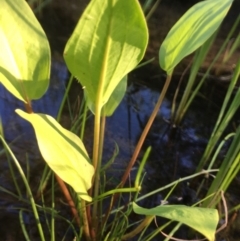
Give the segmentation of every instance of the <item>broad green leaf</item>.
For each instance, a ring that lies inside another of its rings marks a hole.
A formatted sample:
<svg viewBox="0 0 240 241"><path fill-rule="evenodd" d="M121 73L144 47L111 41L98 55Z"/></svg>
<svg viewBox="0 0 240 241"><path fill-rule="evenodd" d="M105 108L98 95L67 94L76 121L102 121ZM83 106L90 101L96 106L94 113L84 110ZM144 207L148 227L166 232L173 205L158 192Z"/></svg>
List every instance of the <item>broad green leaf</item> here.
<svg viewBox="0 0 240 241"><path fill-rule="evenodd" d="M125 94L127 86L127 76L124 76L123 78L116 87L107 102L104 106L103 111L105 112L101 115L104 116L111 116L122 100ZM91 100L87 97L87 93L85 93L87 104L90 110L94 113L95 113L95 107L94 103L90 101Z"/></svg>
<svg viewBox="0 0 240 241"><path fill-rule="evenodd" d="M22 101L26 102L32 99L39 99L46 91L49 85L50 65L50 48L45 34L33 13L25 0L0 0L0 4L1 8L0 13L0 82L16 97Z"/></svg>
<svg viewBox="0 0 240 241"><path fill-rule="evenodd" d="M150 209L143 208L139 206L135 203L133 203L133 209L135 213L145 215L151 215L163 217L172 220L180 222L194 229L205 236L208 240L213 241L215 240L215 234L217 225L219 220L218 211L215 209L206 208L190 207L182 205L163 205Z"/></svg>
<svg viewBox="0 0 240 241"><path fill-rule="evenodd" d="M24 119L31 123L34 128L40 151L43 157L52 170L64 181L70 185L79 195L83 199L87 201L91 201L93 199L87 194L87 190L91 187L91 182L94 172L94 168L89 162L89 158L87 154L86 150L82 142L76 135L69 131L63 128L55 119L50 116L42 114L29 114L17 108L16 112Z"/></svg>
<svg viewBox="0 0 240 241"><path fill-rule="evenodd" d="M233 0L206 0L196 4L187 11L172 28L161 45L159 53L159 59L161 68L167 72L170 76L177 64L186 56L192 53L198 48L215 32L222 22L232 4Z"/></svg>
<svg viewBox="0 0 240 241"><path fill-rule="evenodd" d="M96 104L96 100L98 95L98 103L101 107L106 103L116 87L124 76L133 69L140 61L144 55L148 40L148 31L144 16L138 1L136 0L92 0L84 12L66 46L64 52L64 58L70 71L81 83L85 87L85 91L91 102Z"/></svg>

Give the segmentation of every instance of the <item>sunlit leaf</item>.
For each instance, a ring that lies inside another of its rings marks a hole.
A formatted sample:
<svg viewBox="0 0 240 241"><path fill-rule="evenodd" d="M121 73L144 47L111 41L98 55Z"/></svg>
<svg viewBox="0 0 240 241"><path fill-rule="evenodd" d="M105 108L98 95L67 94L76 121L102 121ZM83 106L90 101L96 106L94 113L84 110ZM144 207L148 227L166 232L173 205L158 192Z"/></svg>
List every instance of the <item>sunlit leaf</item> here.
<svg viewBox="0 0 240 241"><path fill-rule="evenodd" d="M1 8L0 13L0 82L15 96L19 99L25 102L32 99L39 99L46 91L49 85L50 65L50 48L45 34L29 6L28 5L25 0L0 0L0 4Z"/></svg>
<svg viewBox="0 0 240 241"><path fill-rule="evenodd" d="M146 22L140 6L138 0L92 0L84 12L66 46L64 52L64 58L70 71L81 83L84 87L88 97L92 103L96 103L97 95L102 100L98 103L101 107L106 103L114 90L124 76L136 66L143 57L148 41L148 32Z"/></svg>
<svg viewBox="0 0 240 241"><path fill-rule="evenodd" d="M127 87L127 76L124 76L123 78L116 87L107 102L104 106L102 116L111 116L114 112L122 100L125 94ZM92 112L95 113L95 106L93 102L87 97L87 93L85 93L88 107L89 107Z"/></svg>
<svg viewBox="0 0 240 241"><path fill-rule="evenodd" d="M91 186L92 177L94 173L94 168L89 162L89 158L87 154L86 150L82 142L76 135L69 131L63 128L55 119L50 116L42 114L30 114L26 113L19 109L15 111L23 118L31 123L35 131L36 136L39 148L42 155L45 160L52 170L64 181L73 187L73 188L79 195L83 199L87 201L91 201L92 199L87 193L87 191Z"/></svg>
<svg viewBox="0 0 240 241"><path fill-rule="evenodd" d="M133 209L135 213L145 215L151 215L163 217L172 220L180 222L194 229L205 236L208 240L213 241L215 240L215 234L217 225L219 220L218 211L215 209L206 208L190 207L182 205L163 205L153 208L149 209L143 208L139 206L135 203L133 203Z"/></svg>
<svg viewBox="0 0 240 241"><path fill-rule="evenodd" d="M164 70L170 75L177 64L186 56L190 54L198 48L215 32L222 22L228 11L233 1L234 0L206 0L196 4L187 11L172 28L166 37L160 48L159 55L160 66Z"/></svg>

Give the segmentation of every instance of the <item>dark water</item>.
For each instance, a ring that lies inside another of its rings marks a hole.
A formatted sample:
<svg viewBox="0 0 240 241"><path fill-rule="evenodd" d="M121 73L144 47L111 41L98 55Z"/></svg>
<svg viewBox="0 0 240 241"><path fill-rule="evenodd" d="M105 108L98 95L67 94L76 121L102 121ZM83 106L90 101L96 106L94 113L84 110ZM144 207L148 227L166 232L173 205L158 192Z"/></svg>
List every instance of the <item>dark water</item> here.
<svg viewBox="0 0 240 241"><path fill-rule="evenodd" d="M47 91L41 99L32 101L32 107L35 113L45 113L50 115L56 117L65 89L65 82L68 76L67 70L63 63L56 61L52 63L51 76L51 81L50 86ZM1 119L3 127L5 133L5 137L8 141L12 141L20 135L25 135L25 134L29 135L32 128L28 127L26 122L15 113L15 109L19 108L25 110L23 103L19 101L6 90L4 86L0 85L0 96L1 100L0 105L0 111Z"/></svg>
<svg viewBox="0 0 240 241"><path fill-rule="evenodd" d="M224 95L226 91L226 86L214 86L213 83L206 83L201 92L202 96L197 97L181 124L178 128L173 128L171 122L171 115L172 99L176 85L175 78L167 96L146 139L141 153L136 164L133 168L131 174L131 180L134 180L139 164L144 152L148 146L152 146L152 151L148 161L145 167L145 176L142 188L141 196L151 191L164 186L173 181L194 173L207 144L219 112ZM104 158L103 162L107 162L113 154L116 142L119 147L119 154L107 172L108 177L111 178L112 182L116 185L129 161L142 131L157 100L164 80L161 76L154 81L158 82L153 89L139 83L144 81L142 71L130 75L131 82L129 86L126 94L121 104L117 109L113 116L106 119L106 127L104 152ZM193 204L198 198L195 191L199 182L189 188L187 181L178 185L174 191L169 201L176 204L180 198L184 204L189 205ZM167 194L167 190L139 203L146 207L152 207L158 205L164 198ZM235 205L238 203L238 191L231 189L231 199ZM230 142L228 142L219 157L219 164L224 157ZM89 119L87 133L92 133L93 123ZM239 114L232 122L239 123ZM233 131L235 128L230 127L227 132ZM208 188L208 184L203 189L205 193ZM234 182L234 186L240 183ZM187 238L183 234L181 238ZM213 92L212 96L208 94ZM88 152L91 153L91 147Z"/></svg>
<svg viewBox="0 0 240 241"><path fill-rule="evenodd" d="M35 135L32 127L29 123L22 119L15 113L15 109L19 108L25 110L23 104L14 97L1 85L0 88L0 113L5 139L28 177L33 192L35 195L44 167L44 162L42 159L36 143ZM26 190L22 180L10 157L10 161L12 164L15 178L23 195L21 201L15 187L11 173L9 163L6 156L3 152L0 157L0 241L25 240L20 227L19 214L20 209L26 210L23 215L24 222L29 231L31 240L39 240L39 236L32 212L30 204L26 195ZM32 101L32 107L34 112L48 114L54 117L57 115L62 98L65 91L65 85L68 75L67 69L63 63L58 61L52 62L51 77L51 82L48 90L40 100ZM43 223L45 223L43 214L41 212ZM41 200L36 198L36 201L41 203ZM66 213L65 215L71 219L71 217ZM3 146L1 144L1 150L3 150Z"/></svg>
<svg viewBox="0 0 240 241"><path fill-rule="evenodd" d="M142 189L141 195L163 186L175 180L193 173L203 153L216 120L226 89L225 85L205 84L202 89L203 96L197 98L179 127L175 130L171 124L171 110L173 97L176 87L177 77L173 82L147 138L138 160L131 173L131 179L133 180L144 152L148 146L152 146L152 151L145 168L146 173ZM119 154L107 173L115 185L121 176L124 169L127 165L142 131L157 100L164 82L155 65L131 74L128 90L121 104L112 117L107 119L103 161L107 162L114 152L116 142L119 147ZM0 111L5 137L21 164L23 169L27 171L26 153L28 153L30 166L30 181L34 195L39 183L40 177L44 168L44 164L37 147L32 127L15 114L14 109L25 107L15 99L0 86ZM10 174L9 166L6 156L2 153L0 165L0 241L17 241L25 240L20 227L19 214L20 207L31 211L25 211L23 217L32 241L40 240L29 202L24 202L28 199L25 194L24 201L12 195L17 193ZM65 15L69 9L62 8L60 4L56 10L52 9L46 11L42 21L44 29L48 29L48 36L53 48L61 52L73 28L74 23L69 15ZM52 68L51 87L42 99L33 103L34 112L41 112L56 116L65 87L65 82L68 72L61 62L55 61ZM158 15L162 16L164 10L168 20L163 23L161 28L171 29L169 25L182 13L171 11L177 7L183 13L183 6L177 1L173 1L166 12L165 7L159 9L149 26L153 28L151 36L154 40L150 43L147 55L150 59L152 53L156 56L161 40L166 32L158 28L159 24ZM185 198L185 204L191 204L195 199L195 190L196 186L189 188L187 183L181 183L174 191L169 201L174 202L180 198ZM223 234L219 236L218 240L240 241L240 219L238 215L237 220L231 224ZM68 230L68 224L57 217L56 228L56 240L62 240L65 234L67 241L73 240L72 230ZM233 206L240 203L240 179L238 175L227 195L229 205ZM60 192L56 187L56 208L61 216L71 220L71 214ZM164 191L154 195L149 200L144 200L139 204L147 207L151 207L159 204L168 192ZM92 119L90 118L87 128L86 145L90 154L92 143ZM16 169L15 171L16 177L22 192L26 193L24 185ZM234 121L238 126L240 117L238 113L228 131L233 131ZM43 212L40 212L41 220L45 229L48 230ZM77 87L72 97L73 103L77 97L76 93L81 92L81 87ZM224 156L229 143L228 142L219 159L219 164ZM46 198L50 199L49 190L46 190ZM66 112L63 117L68 122L69 118ZM181 232L178 237L187 238ZM41 200L36 198L37 203L42 204ZM77 19L77 15L72 14L72 18ZM47 238L50 232L46 231ZM75 4L67 4L71 7ZM45 201L50 205L49 200ZM52 2L57 5L57 1ZM12 193L8 194L6 190Z"/></svg>
<svg viewBox="0 0 240 241"><path fill-rule="evenodd" d="M131 178L133 180L143 154L147 147L152 145L152 151L145 168L145 174L141 195L145 194L182 177L193 174L204 150L218 114L222 97L212 100L214 104L209 105L209 99L198 97L188 112L181 125L176 129L171 126L171 118L172 94L171 90L161 108L147 137L138 160L131 173ZM124 169L127 165L140 135L159 96L159 90L164 80L161 76L155 81L159 83L154 90L140 84L141 72L135 72L130 75L131 82L124 99L111 118L107 118L104 151L104 163L112 156L116 142L119 148L119 153L111 167L107 170L107 174L114 184L120 179ZM12 149L26 171L26 152L29 152L30 177L33 187L38 184L44 165L37 148L33 131L31 127L14 114L14 108L22 108L21 104L12 97L2 87L1 94L1 101L0 112L7 142L13 142ZM56 116L65 87L65 82L67 75L67 71L63 64L57 62L53 63L51 87L42 100L33 103L33 109L37 112L45 113ZM8 194L0 188L0 223L5 221L14 226L19 226L18 216L20 206L31 210L30 205ZM170 198L170 202L175 202L180 198L185 200L185 204L190 204L196 200L194 189L188 187L188 183L181 183L176 189ZM0 180L0 186L16 194L10 175L8 163L2 155L0 167L1 171ZM157 206L168 192L163 191L140 203L146 207ZM31 213L23 215L25 224L32 227L31 232L32 241L39 240L35 223ZM8 240L25 240L16 238L21 232L18 227L15 232L9 232L4 228L0 228L0 237L12 237ZM71 219L71 214L63 202L60 192L56 210L60 210L62 215ZM92 118L90 118L87 127L86 144L90 154L92 142ZM58 234L61 238L67 229L66 225L60 222L61 226ZM16 174L21 189L26 190L18 174ZM233 194L234 204L239 198L236 194L236 185ZM66 240L71 240L72 233L68 235ZM42 221L44 224L44 216L41 211ZM82 88L79 86L79 93ZM171 86L170 90L176 87ZM16 137L20 138L15 141Z"/></svg>

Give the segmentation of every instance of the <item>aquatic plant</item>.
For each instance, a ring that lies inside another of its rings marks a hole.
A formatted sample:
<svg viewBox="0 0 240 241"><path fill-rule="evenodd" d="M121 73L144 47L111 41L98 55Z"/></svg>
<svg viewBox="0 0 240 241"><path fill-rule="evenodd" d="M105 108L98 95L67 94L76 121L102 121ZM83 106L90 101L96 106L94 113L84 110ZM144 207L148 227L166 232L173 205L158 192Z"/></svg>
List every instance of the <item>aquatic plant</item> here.
<svg viewBox="0 0 240 241"><path fill-rule="evenodd" d="M217 210L213 208L188 207L180 205L163 205L150 209L141 208L136 203L144 198L148 198L151 194L140 197L143 167L152 148L147 149L140 166L133 187L124 187L125 183L142 147L143 143L161 105L169 85L175 66L185 57L206 43L220 25L231 5L232 1L217 0L210 0L194 5L177 23L171 30L161 46L159 53L160 65L167 73L166 83L151 116L140 138L133 155L119 184L114 189L102 191L102 170L102 155L105 117L112 115L124 96L126 90L128 73L138 66L144 55L148 41L148 33L147 24L140 5L137 0L92 0L88 5L66 45L63 56L67 66L72 75L68 85L71 85L73 77L76 77L84 89L84 97L87 107L94 115L94 134L92 158L87 152L82 139L70 131L64 128L51 116L40 113L34 113L31 103L32 100L41 98L47 90L49 84L50 64L50 50L48 41L44 32L25 0L19 0L17 6L13 0L0 0L1 6L0 15L1 19L0 72L1 83L17 98L25 104L25 111L17 108L16 113L33 126L40 151L43 158L54 173L57 180L72 210L74 217L87 240L126 240L132 238L139 233L144 234L144 230L154 220L155 216L161 216L187 225L199 232L210 240L214 240L219 218ZM39 209L33 198L26 176L2 134L1 139L7 151L13 159L23 179L33 209L41 240L46 240L39 216ZM132 232L127 229L132 226L127 218L132 212L147 216ZM201 170L192 176L190 176L161 188L165 189L171 187L184 180L214 171L210 169L206 171ZM119 196L126 192L131 198L127 207L122 207ZM56 215L53 204L50 210L52 217L52 230L51 237L54 241L54 219ZM103 215L103 203L106 196L111 198L108 208ZM238 130L232 149L239 148L239 132ZM83 234L76 234L76 239L80 240ZM234 160L238 160L239 154L234 153ZM157 228L157 232L161 231L166 225ZM46 172L45 179L49 179L49 171ZM58 116L58 121L61 116L62 107ZM23 229L27 240L27 230ZM226 172L225 176L233 175ZM151 238L158 234L154 232ZM86 119L86 110L83 117ZM216 192L215 188L210 194Z"/></svg>

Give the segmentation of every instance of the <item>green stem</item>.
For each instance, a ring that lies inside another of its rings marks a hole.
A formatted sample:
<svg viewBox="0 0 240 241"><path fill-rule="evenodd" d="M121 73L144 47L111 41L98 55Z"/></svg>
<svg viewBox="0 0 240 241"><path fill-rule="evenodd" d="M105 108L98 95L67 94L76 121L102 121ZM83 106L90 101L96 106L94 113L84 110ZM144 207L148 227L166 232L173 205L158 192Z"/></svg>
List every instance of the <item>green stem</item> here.
<svg viewBox="0 0 240 241"><path fill-rule="evenodd" d="M214 169L210 170L203 170L199 172L189 176L183 178L179 178L179 179L167 185L165 185L165 186L148 193L142 196L135 201L138 202L144 199L149 197L150 196L160 192L175 185L176 185L176 183L184 182L185 181L191 179L200 175L204 175L208 174L212 172L217 172L220 170L218 169Z"/></svg>
<svg viewBox="0 0 240 241"><path fill-rule="evenodd" d="M188 100L186 100L186 104L185 102L180 110L180 108L178 108L180 111L178 120L176 120L176 124L180 124L179 123L182 119L196 95L198 94L199 90L207 77L212 69L214 65L219 58L226 46L229 41L235 30L238 25L238 22L237 24L235 23L239 21L239 18L234 24L234 25L231 29L228 35L214 59L207 69L204 75L200 81L199 82L197 86L192 93L190 97L188 93ZM210 41L214 39L214 35L216 35L215 33L202 47L201 49L207 47L206 45L210 44L211 45ZM203 49L203 55L205 51L209 51ZM185 94L184 95L185 97ZM181 103L180 104L181 106Z"/></svg>
<svg viewBox="0 0 240 241"><path fill-rule="evenodd" d="M11 176L15 186L17 192L19 197L22 198L23 196L21 192L21 189L20 188L15 174L14 171L11 161L9 157L9 155L6 151L6 154L9 166Z"/></svg>
<svg viewBox="0 0 240 241"><path fill-rule="evenodd" d="M98 196L100 181L100 173L101 169L102 153L103 149L104 137L105 129L106 117L102 117L102 119L100 127L99 145L99 152L98 157L99 155L98 162L96 172L95 182L94 191L94 197ZM96 218L93 219L93 225L97 230L97 228L99 221L96 216L92 216ZM97 201L94 207L97 209L98 209L98 203ZM96 213L97 215L97 211L96 209Z"/></svg>
<svg viewBox="0 0 240 241"><path fill-rule="evenodd" d="M101 95L98 94L96 102L95 116L94 125L94 135L93 154L93 166L95 170L95 174L93 178L94 196L94 197L98 195L99 183L99 173L98 173L100 168L98 167L99 153L100 130L101 118L101 107L100 103L101 99ZM97 226L96 228L97 223L98 209L98 202L94 202L93 204L92 221L92 228L91 233L95 234L96 236ZM92 195L92 188L90 191L90 195ZM94 241L96 237L93 237L93 239ZM100 92L99 90L98 93Z"/></svg>
<svg viewBox="0 0 240 241"><path fill-rule="evenodd" d="M157 0L151 8L146 17L147 22L156 10L161 0Z"/></svg>
<svg viewBox="0 0 240 241"><path fill-rule="evenodd" d="M179 104L178 108L174 117L173 123L177 126L179 126L179 125L182 120L184 115L192 101L188 101L192 96L192 100L198 92L198 91L206 78L217 58L215 58L215 59L201 80L198 84L198 86L194 91L195 94L192 94L192 89L196 81L196 78L202 63L204 61L209 50L212 45L213 41L214 41L217 34L217 31L212 37L207 40L195 54L193 61L194 62L189 64L193 65L191 67L190 75L186 86L184 90L184 94Z"/></svg>
<svg viewBox="0 0 240 241"><path fill-rule="evenodd" d="M240 75L240 59L237 63L234 73L225 98L223 104L213 131L210 138L208 142L208 144L200 161L197 168L197 172L202 169L205 164L208 160L212 153L216 145L230 121L239 107L240 95L240 91L238 90L234 98L231 103L229 103L231 100L230 96L231 97L235 84L237 81Z"/></svg>
<svg viewBox="0 0 240 241"><path fill-rule="evenodd" d="M69 80L69 82L67 86L66 90L64 94L64 96L59 109L57 117L57 121L59 122L61 117L63 108L65 103L68 96L69 91L73 81L73 77L74 78L72 74Z"/></svg>
<svg viewBox="0 0 240 241"><path fill-rule="evenodd" d="M0 139L1 139L5 147L11 156L21 176L27 190L27 191L30 201L33 211L34 215L37 225L40 237L42 241L45 241L44 232L43 232L39 217L35 202L32 194L31 189L29 185L26 177L20 165L15 156L2 136L3 135L0 135Z"/></svg>
<svg viewBox="0 0 240 241"><path fill-rule="evenodd" d="M94 134L93 155L93 166L95 169L95 175L93 178L93 185L96 185L94 192L94 195L98 195L98 191L99 184L96 182L99 182L99 175L100 169L99 160L102 158L98 155L100 154L99 150L100 150L99 146L100 142L100 135L101 113L103 104L103 100L104 86L107 70L108 63L107 58L109 54L110 48L110 44L111 40L109 36L106 43L106 47L104 51L104 56L101 70L102 70L99 77L99 81L97 93L95 103L95 111L94 130ZM96 233L96 227L94 224L98 223L97 222L98 208L98 203L94 201L93 208L92 218L93 222L93 227L92 233ZM111 22L108 27L109 31L111 28Z"/></svg>
<svg viewBox="0 0 240 241"><path fill-rule="evenodd" d="M145 241L152 241L154 237L160 233L163 229L170 225L173 221L172 220L166 223L160 227L159 227L153 231L150 235L146 236L148 237L143 240Z"/></svg>
<svg viewBox="0 0 240 241"><path fill-rule="evenodd" d="M121 237L123 238L120 239L125 240L132 239L134 237L139 233L147 226L150 224L155 217L154 215L148 215L150 216L146 216L144 220L132 231L128 233Z"/></svg>
<svg viewBox="0 0 240 241"><path fill-rule="evenodd" d="M55 216L54 212L55 208L55 200L54 187L55 181L54 183L55 179L53 174L52 176L52 188L51 192L52 200L51 218L51 241L55 241Z"/></svg>
<svg viewBox="0 0 240 241"><path fill-rule="evenodd" d="M80 139L83 140L84 136L85 129L87 116L88 111L88 107L86 101L84 104L84 108L82 121L81 126Z"/></svg>
<svg viewBox="0 0 240 241"><path fill-rule="evenodd" d="M24 220L23 215L23 209L21 209L19 213L20 225L22 229L22 231L26 241L31 241L28 234L26 229Z"/></svg>
<svg viewBox="0 0 240 241"><path fill-rule="evenodd" d="M111 190L104 193L96 197L96 200L98 200L108 196L111 195L119 193L125 193L138 192L139 190L139 188L137 187L133 187L131 188L120 188Z"/></svg>
<svg viewBox="0 0 240 241"><path fill-rule="evenodd" d="M179 179L165 186L148 193L136 199L135 202L138 202L144 199L148 198L148 197L161 192L162 191L173 186L174 186L179 183L184 182L187 180L189 180L196 177L200 175L206 175L213 172L217 172L220 170L218 169L213 169L211 170L202 171L198 173L196 173L194 174L183 178L179 178ZM118 212L126 207L125 205L123 206L117 208L119 209L111 211L111 214ZM122 191L127 189L128 188L124 188L122 189L116 189L120 191L118 192L124 192ZM131 202L128 204L130 205L133 203ZM104 197L106 194L105 192ZM102 196L98 196L101 197L102 199ZM209 198L209 197L210 196L206 197ZM203 200L199 201L202 202L202 201Z"/></svg>
<svg viewBox="0 0 240 241"><path fill-rule="evenodd" d="M161 232L166 238L165 237L164 241L168 241L172 239L174 234L177 232L182 224L180 221L172 230L168 235L166 235L162 232Z"/></svg>
<svg viewBox="0 0 240 241"><path fill-rule="evenodd" d="M134 183L135 188L139 188L140 186L140 180L142 173L143 169L150 154L152 148L150 147L148 147L145 153L138 169L138 170L135 180L135 185Z"/></svg>
<svg viewBox="0 0 240 241"><path fill-rule="evenodd" d="M38 189L36 194L36 198L40 197L43 192L45 189L48 183L49 178L51 177L52 171L49 167L48 165L45 165L44 169L42 173L42 175Z"/></svg>

